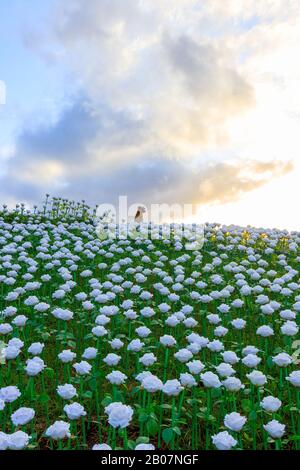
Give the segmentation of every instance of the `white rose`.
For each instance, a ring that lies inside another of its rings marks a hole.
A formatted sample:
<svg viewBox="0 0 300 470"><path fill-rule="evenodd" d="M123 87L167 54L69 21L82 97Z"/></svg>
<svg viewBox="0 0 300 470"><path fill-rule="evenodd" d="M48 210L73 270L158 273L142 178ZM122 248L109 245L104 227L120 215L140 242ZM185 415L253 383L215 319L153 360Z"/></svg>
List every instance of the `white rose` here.
<svg viewBox="0 0 300 470"><path fill-rule="evenodd" d="M226 431L224 431L212 436L212 440L213 444L217 447L218 450L229 450L237 444L237 441Z"/></svg>

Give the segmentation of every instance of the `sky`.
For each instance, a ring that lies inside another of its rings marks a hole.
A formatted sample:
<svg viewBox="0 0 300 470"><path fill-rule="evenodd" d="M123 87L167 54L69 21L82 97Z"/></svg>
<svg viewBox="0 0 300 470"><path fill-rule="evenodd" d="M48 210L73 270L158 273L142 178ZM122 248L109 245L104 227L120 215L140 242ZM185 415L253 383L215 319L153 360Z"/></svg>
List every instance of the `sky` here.
<svg viewBox="0 0 300 470"><path fill-rule="evenodd" d="M41 204L46 193L93 204L116 203L119 195L127 195L130 203L193 204L200 208L196 221L300 230L297 203L300 198L300 86L300 2L296 0L103 0L9 0L0 3L0 90L5 85L5 104L0 104L0 204Z"/></svg>

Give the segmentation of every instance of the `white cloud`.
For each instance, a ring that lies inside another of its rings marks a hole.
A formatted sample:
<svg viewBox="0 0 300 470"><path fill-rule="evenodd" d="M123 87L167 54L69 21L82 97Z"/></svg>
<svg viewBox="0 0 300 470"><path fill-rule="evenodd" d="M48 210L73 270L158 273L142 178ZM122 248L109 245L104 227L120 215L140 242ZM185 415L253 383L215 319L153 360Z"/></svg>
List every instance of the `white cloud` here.
<svg viewBox="0 0 300 470"><path fill-rule="evenodd" d="M174 180L178 181L182 196L221 204L260 187L270 180L292 171L289 161L298 157L299 115L300 97L298 86L300 67L297 62L300 40L300 3L292 0L213 0L205 2L190 0L100 0L69 0L64 2L59 0L44 32L33 33L34 42L27 35L27 43L47 60L68 68L90 107L83 116L63 111L56 124L47 130L37 129L36 136L25 130L18 141L15 159L10 162L9 171L16 179L21 172L27 175L26 192L39 175L48 174L45 183L68 184L66 191L76 195L76 188L85 188L89 179L94 180L87 189L92 200L99 194L97 175L105 174L116 183L122 172L138 186L141 163L149 162L150 182L154 192L161 191L165 198L173 197ZM202 172L206 179L199 190L193 168ZM167 179L164 191L157 180L159 174ZM176 178L176 171L182 172L188 182ZM270 171L266 175L264 169L269 163ZM189 193L190 180L195 185ZM117 184L113 184L114 192L118 191Z"/></svg>

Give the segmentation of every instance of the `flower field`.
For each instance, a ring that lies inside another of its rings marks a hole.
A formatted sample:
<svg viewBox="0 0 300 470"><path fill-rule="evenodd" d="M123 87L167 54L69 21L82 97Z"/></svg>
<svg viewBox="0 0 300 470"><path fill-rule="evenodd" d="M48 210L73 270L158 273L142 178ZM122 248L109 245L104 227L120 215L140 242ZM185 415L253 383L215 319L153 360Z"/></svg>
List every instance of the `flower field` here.
<svg viewBox="0 0 300 470"><path fill-rule="evenodd" d="M300 233L206 224L203 248L188 251L172 231L171 238L99 239L95 229L94 214L84 205L63 205L57 200L49 209L27 213L22 206L13 211L3 210L0 214L0 332L1 350L0 373L0 449L86 449L243 450L300 449L300 346L299 335L300 289L299 277L300 257Z"/></svg>

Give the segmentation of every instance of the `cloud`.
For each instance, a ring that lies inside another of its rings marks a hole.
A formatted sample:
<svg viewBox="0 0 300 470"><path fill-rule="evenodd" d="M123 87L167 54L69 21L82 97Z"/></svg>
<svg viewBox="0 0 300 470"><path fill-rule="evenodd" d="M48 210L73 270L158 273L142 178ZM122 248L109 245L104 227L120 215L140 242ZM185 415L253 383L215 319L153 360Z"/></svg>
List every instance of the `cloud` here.
<svg viewBox="0 0 300 470"><path fill-rule="evenodd" d="M210 42L187 28L193 21L192 12L198 20L204 14L195 1L164 2L168 8L157 8L149 1L138 2L130 0L125 3L119 0L101 1L91 0L87 3L81 0L70 0L67 4L58 2L50 35L46 44L56 45L58 63L68 65L94 105L100 107L105 103L108 109L116 111L142 122L145 130L141 136L140 146L148 146L148 152L164 153L167 157L192 158L205 149L227 144L226 122L232 118L255 106L255 96L251 85L238 69L235 59L222 40Z"/></svg>
<svg viewBox="0 0 300 470"><path fill-rule="evenodd" d="M235 200L293 169L290 157L282 152L274 159L280 124L273 133L272 116L276 115L274 108L256 119L256 111L261 108L261 83L265 66L272 76L274 71L268 62L272 33L276 36L276 51L283 36L287 42L288 23L284 29L280 23L296 13L291 2L248 1L245 9L245 2L233 0L202 2L191 0L163 0L159 2L124 0L69 0L65 2L58 1L45 29L26 34L26 44L54 67L68 68L72 80L78 84L79 92L71 105L62 109L56 123L32 128L26 125L17 138L14 155L5 163L6 173L0 193L35 202L47 192L94 203L115 201L119 194L128 194L132 201L219 204Z"/></svg>
<svg viewBox="0 0 300 470"><path fill-rule="evenodd" d="M216 204L236 200L242 195L259 187L275 178L292 171L293 167L290 162L272 161L260 162L253 160L236 159L225 162L201 160L195 165L185 160L166 158L164 154L158 155L149 153L146 145L143 154L137 153L137 158L120 159L127 151L130 156L134 144L128 136L133 132L139 144L141 139L136 136L138 123L127 119L126 114L110 112L105 108L103 113L90 109L80 100L70 108L67 108L58 121L47 128L23 130L17 142L14 155L6 161L6 175L0 190L0 194L27 201L41 200L44 194L48 192L75 199L85 199L92 203L117 203L118 195L127 195L130 202L151 203L173 203ZM110 152L109 164L105 164L105 152ZM112 165L111 159L114 152L119 161ZM97 145L100 134L101 142Z"/></svg>

